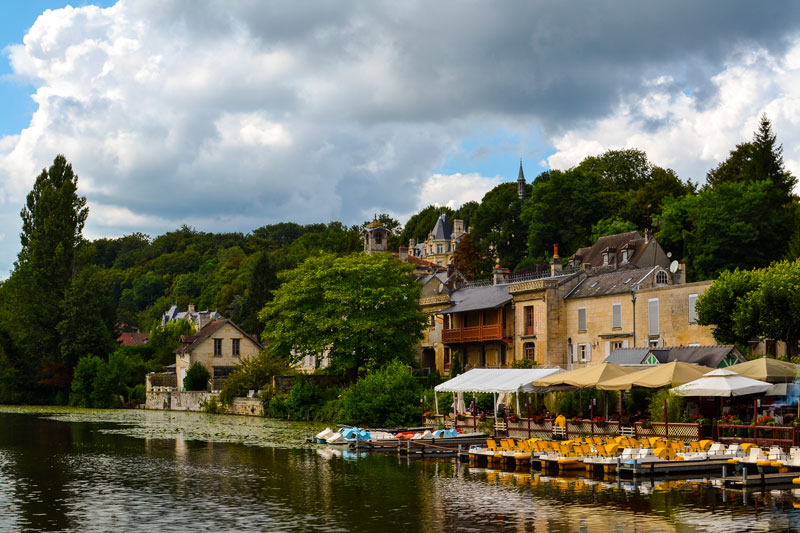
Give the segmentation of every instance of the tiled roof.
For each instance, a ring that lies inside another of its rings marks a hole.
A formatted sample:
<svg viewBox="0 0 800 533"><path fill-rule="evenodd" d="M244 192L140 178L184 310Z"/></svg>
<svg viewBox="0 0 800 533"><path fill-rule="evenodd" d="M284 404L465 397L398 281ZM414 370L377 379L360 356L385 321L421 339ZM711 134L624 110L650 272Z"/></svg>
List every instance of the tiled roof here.
<svg viewBox="0 0 800 533"><path fill-rule="evenodd" d="M429 267L438 270L446 270L446 268L442 266L427 260L408 254L408 262L414 264L421 266ZM399 253L395 252L392 252L392 256L399 258Z"/></svg>
<svg viewBox="0 0 800 533"><path fill-rule="evenodd" d="M609 251L613 253L615 259L614 263L618 265L622 264L622 250L627 248L633 252L628 254L628 262L636 264L644 252L645 248L645 240L637 230L629 232L611 235L598 238L594 245L578 249L570 259L574 259L580 256L580 262L590 264L594 267L598 267L603 265L603 253Z"/></svg>
<svg viewBox="0 0 800 533"><path fill-rule="evenodd" d="M246 337L252 339L261 349L263 347L257 338L243 331L239 326L229 319L224 319L211 322L205 326L193 335L185 335L181 336L181 345L175 349L173 353L181 353L190 352L199 344L209 337L221 327L226 324L230 324L241 332Z"/></svg>
<svg viewBox="0 0 800 533"><path fill-rule="evenodd" d="M603 362L613 363L623 365L638 365L643 364L649 355L653 354L661 364L677 361L702 365L715 369L731 352L735 353L736 357L743 360L734 345L711 345L709 346L680 346L645 348L622 348L614 350Z"/></svg>
<svg viewBox="0 0 800 533"><path fill-rule="evenodd" d="M149 333L133 332L124 332L117 338L117 342L122 346L142 346L147 344L149 339Z"/></svg>

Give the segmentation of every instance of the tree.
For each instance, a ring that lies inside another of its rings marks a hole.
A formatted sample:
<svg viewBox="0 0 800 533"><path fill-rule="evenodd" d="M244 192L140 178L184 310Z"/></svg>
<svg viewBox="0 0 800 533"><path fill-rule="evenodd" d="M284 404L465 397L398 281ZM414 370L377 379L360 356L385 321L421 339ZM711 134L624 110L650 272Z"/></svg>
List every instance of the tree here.
<svg viewBox="0 0 800 533"><path fill-rule="evenodd" d="M419 403L421 395L421 387L411 374L408 368L398 361L391 364L384 370L371 373L359 380L343 393L340 402L340 415L343 423L372 427L403 427L413 424L419 418Z"/></svg>
<svg viewBox="0 0 800 533"><path fill-rule="evenodd" d="M633 231L637 229L636 225L631 222L617 218L606 218L601 220L592 226L592 233L591 238L593 242L597 241L600 237Z"/></svg>
<svg viewBox="0 0 800 533"><path fill-rule="evenodd" d="M220 398L223 404L230 405L234 398L244 396L251 390L260 390L268 385L273 375L290 375L296 373L288 364L286 358L277 357L266 350L262 350L254 357L242 359L237 366L235 371L228 376L224 383Z"/></svg>
<svg viewBox="0 0 800 533"><path fill-rule="evenodd" d="M480 205L472 216L470 233L476 245L483 255L490 258L495 257L501 267L513 269L526 257L527 225L521 220L521 212L522 202L518 195L516 183L501 183L484 195Z"/></svg>
<svg viewBox="0 0 800 533"><path fill-rule="evenodd" d="M424 242L435 225L437 220L443 211L451 221L454 217L454 211L447 207L441 207L433 205L429 205L416 214L411 216L400 234L399 243L407 244L412 237L416 243Z"/></svg>
<svg viewBox="0 0 800 533"><path fill-rule="evenodd" d="M154 326L149 335L149 345L153 350L153 361L160 366L166 366L175 363L175 358L174 351L180 344L180 338L184 335L190 335L194 333L191 323L185 320L178 320L164 325L158 324Z"/></svg>
<svg viewBox="0 0 800 533"><path fill-rule="evenodd" d="M753 335L749 331L741 335L741 328L737 326L735 318L737 315L742 316L738 306L758 287L759 282L757 273L752 271L735 269L737 270L722 272L719 277L698 299L696 306L699 324L710 325L715 338L719 343L745 345Z"/></svg>
<svg viewBox="0 0 800 533"><path fill-rule="evenodd" d="M188 369L184 378L183 387L188 391L203 391L208 389L208 382L211 376L208 370L205 366L198 362L194 362Z"/></svg>
<svg viewBox="0 0 800 533"><path fill-rule="evenodd" d="M265 306L259 316L266 325L262 336L265 341L270 341L269 350L276 355L297 360L305 354L329 353L332 368L354 377L360 368L381 367L395 358L410 364L413 358L412 346L419 339L426 321L418 303L421 287L410 275L413 268L388 254L368 254L359 253L342 257L326 254L310 257L294 270L279 274L282 285L275 292L275 298Z"/></svg>
<svg viewBox="0 0 800 533"><path fill-rule="evenodd" d="M758 280L758 287L740 301L734 318L736 322L740 335L756 333L759 337L784 341L787 347L787 355L792 356L797 355L797 347L800 340L800 261L782 261L773 264L768 268L752 273Z"/></svg>
<svg viewBox="0 0 800 533"><path fill-rule="evenodd" d="M465 234L461 239L453 255L453 263L455 268L468 280L474 280L480 271L485 270L480 264L484 262L483 257L477 247L476 247L470 234Z"/></svg>
<svg viewBox="0 0 800 533"><path fill-rule="evenodd" d="M264 328L258 320L258 313L272 298L272 292L278 287L277 270L271 255L268 251L258 252L251 273L247 276L246 288L240 305L231 318L247 332L256 332Z"/></svg>
<svg viewBox="0 0 800 533"><path fill-rule="evenodd" d="M23 356L33 359L42 373L40 382L65 392L71 381L72 368L61 359L60 340L57 325L65 318L62 301L76 271L76 250L82 239L82 230L88 215L85 198L77 195L77 177L63 155L58 155L49 169L43 169L37 178L21 212L22 230L20 237L22 247L10 278L3 288L3 319Z"/></svg>
<svg viewBox="0 0 800 533"><path fill-rule="evenodd" d="M783 146L777 144L777 140L770 121L764 113L760 119L759 126L751 142L737 144L736 148L730 152L729 158L707 173L707 183L713 187L723 183L749 183L765 180L769 180L782 194L786 201L794 196L793 190L797 180L791 173L785 170L782 156Z"/></svg>

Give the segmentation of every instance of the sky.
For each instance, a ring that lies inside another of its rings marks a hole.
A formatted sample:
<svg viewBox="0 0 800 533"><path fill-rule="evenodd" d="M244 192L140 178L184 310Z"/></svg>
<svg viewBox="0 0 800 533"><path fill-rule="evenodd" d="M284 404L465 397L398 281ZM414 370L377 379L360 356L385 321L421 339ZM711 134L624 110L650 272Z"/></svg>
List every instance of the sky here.
<svg viewBox="0 0 800 533"><path fill-rule="evenodd" d="M11 269L19 249L20 211L38 173L61 152L72 164L91 211L83 234L89 239L141 232L155 236L186 224L202 231L248 231L278 221L362 223L377 213L389 213L402 221L430 203L455 207L517 177L520 159L529 181L546 169L565 169L609 149L644 149L652 163L674 169L682 179L698 182L740 142L750 140L762 112L772 120L788 169L800 176L800 2L759 3L735 0L651 2L503 1L323 1L289 2L257 1L123 0L67 4L54 1L2 2L0 14L0 278Z"/></svg>

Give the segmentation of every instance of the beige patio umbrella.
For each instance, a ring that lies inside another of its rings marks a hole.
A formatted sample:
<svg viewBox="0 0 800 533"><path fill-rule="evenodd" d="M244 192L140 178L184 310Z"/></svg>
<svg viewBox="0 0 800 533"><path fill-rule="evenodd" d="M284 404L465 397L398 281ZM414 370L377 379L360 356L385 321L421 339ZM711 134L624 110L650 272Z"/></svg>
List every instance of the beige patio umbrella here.
<svg viewBox="0 0 800 533"><path fill-rule="evenodd" d="M594 387L600 382L627 375L637 371L637 369L622 366L611 363L602 363L602 364L590 366L567 372L556 374L534 381L533 385L538 387L562 386L567 385L581 388Z"/></svg>
<svg viewBox="0 0 800 533"><path fill-rule="evenodd" d="M649 368L598 383L597 388L601 390L628 390L633 387L658 388L668 386L672 387L698 379L714 369L705 366L679 361L675 361Z"/></svg>
<svg viewBox="0 0 800 533"><path fill-rule="evenodd" d="M797 374L798 368L796 364L767 357L764 357L727 367L731 371L735 372L741 376L772 383L784 383L794 381Z"/></svg>

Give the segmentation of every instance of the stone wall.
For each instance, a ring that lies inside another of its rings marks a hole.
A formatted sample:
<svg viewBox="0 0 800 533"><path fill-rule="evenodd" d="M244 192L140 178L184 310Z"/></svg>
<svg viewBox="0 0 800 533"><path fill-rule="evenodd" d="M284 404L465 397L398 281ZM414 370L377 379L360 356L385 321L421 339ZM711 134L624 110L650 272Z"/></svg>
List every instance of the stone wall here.
<svg viewBox="0 0 800 533"><path fill-rule="evenodd" d="M219 397L217 392L198 391L182 392L175 390L169 391L151 390L146 393L145 409L158 410L192 411L199 412L203 411L203 404L213 397ZM263 416L263 406L260 398L234 398L232 406L226 411L231 414L254 416Z"/></svg>
<svg viewBox="0 0 800 533"><path fill-rule="evenodd" d="M164 410L189 411L202 411L204 402L208 401L212 397L217 397L219 393L215 393L204 391L185 391L183 392L175 390L169 391L161 391L151 390L146 393L145 409Z"/></svg>

